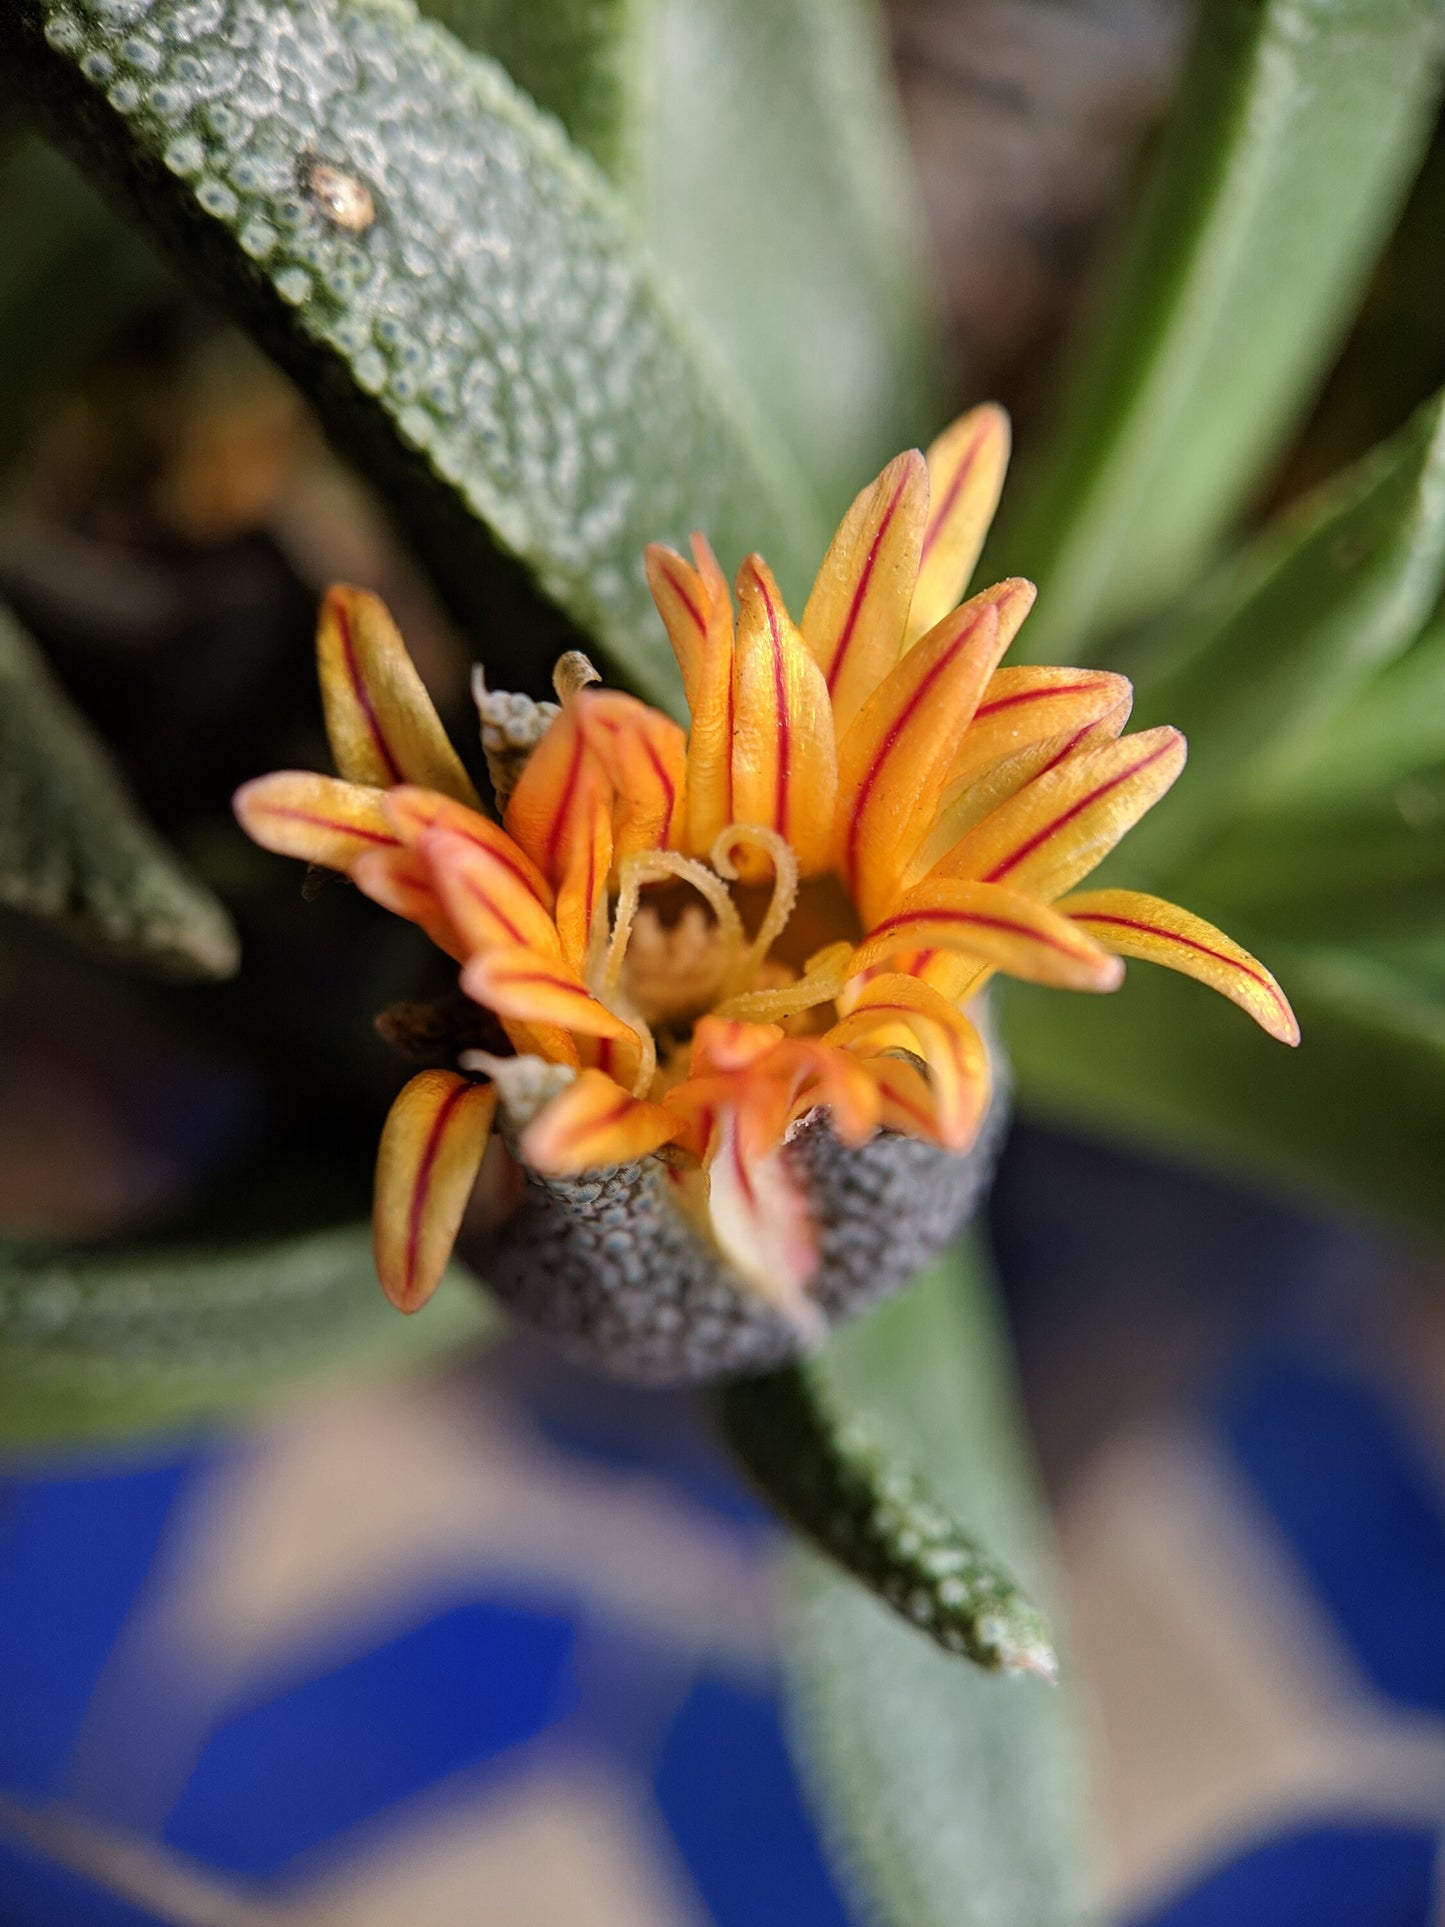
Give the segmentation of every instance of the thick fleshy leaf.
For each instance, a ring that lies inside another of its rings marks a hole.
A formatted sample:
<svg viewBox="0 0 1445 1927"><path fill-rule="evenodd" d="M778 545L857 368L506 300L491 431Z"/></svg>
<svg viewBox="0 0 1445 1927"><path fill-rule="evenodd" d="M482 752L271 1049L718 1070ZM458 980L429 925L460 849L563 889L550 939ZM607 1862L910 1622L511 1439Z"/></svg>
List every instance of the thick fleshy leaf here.
<svg viewBox="0 0 1445 1927"><path fill-rule="evenodd" d="M461 1276L435 1300L426 1319L399 1319L376 1288L370 1225L349 1224L232 1242L71 1245L10 1241L0 1244L0 1440L26 1448L207 1419L244 1408L299 1381L413 1362L482 1336L495 1320L483 1293Z"/></svg>
<svg viewBox="0 0 1445 1927"><path fill-rule="evenodd" d="M917 450L897 456L855 499L839 527L819 569L802 617L802 635L825 677L839 739L899 658L915 583L928 509L928 470Z"/></svg>
<svg viewBox="0 0 1445 1927"><path fill-rule="evenodd" d="M901 950L935 947L962 951L1006 973L1061 988L1088 991L1111 991L1123 980L1123 968L1091 934L1087 935L1068 917L1030 897L998 885L960 879L932 879L905 893L893 911L872 929L854 957L854 970L872 969Z"/></svg>
<svg viewBox="0 0 1445 1927"><path fill-rule="evenodd" d="M791 845L804 876L823 872L829 865L833 808L837 787L837 756L831 711L824 677L788 614L770 570L756 554L744 564L738 578L739 612L735 650L732 758L732 805L738 822L773 829ZM746 880L759 880L769 874L766 859L740 849L734 859Z"/></svg>
<svg viewBox="0 0 1445 1927"><path fill-rule="evenodd" d="M784 1660L801 1763L859 1919L939 1927L1085 1927L1083 1824L1065 1656L1062 1693L1037 1678L992 1679L922 1636L939 1619L924 1586L914 1628L830 1563L800 1554L784 1624ZM917 1467L938 1502L1033 1589L1039 1578L1040 1508L1028 1475L1000 1329L981 1264L953 1255L876 1314L841 1331L813 1367L838 1410L867 1412L882 1451ZM947 1590L942 1601L966 1612L967 1584Z"/></svg>
<svg viewBox="0 0 1445 1927"><path fill-rule="evenodd" d="M1322 737L1375 676L1405 653L1445 591L1445 393L1423 406L1398 436L1275 525L1204 591L1138 680L1138 712L1145 720L1177 723L1191 742L1191 776L1165 814L1141 831L1137 853L1159 877L1176 871L1253 803L1286 793L1299 774L1317 760Z"/></svg>
<svg viewBox="0 0 1445 1927"><path fill-rule="evenodd" d="M447 1266L491 1130L497 1102L496 1089L448 1071L430 1070L414 1076L395 1100L383 1130L377 1158L373 1222L375 1264L385 1295L401 1312L415 1312L430 1300Z"/></svg>
<svg viewBox="0 0 1445 1927"><path fill-rule="evenodd" d="M259 0L226 0L197 17L187 0L137 0L119 15L87 0L19 0L0 15L0 61L63 139L205 278L222 311L255 328L320 410L330 433L389 500L455 606L488 634L488 664L500 685L524 688L535 671L535 592L590 633L649 692L671 700L676 683L639 568L644 543L705 527L730 558L761 546L790 577L812 566L826 539L807 487L774 429L699 338L637 241L635 220L603 176L495 65L388 0Z"/></svg>
<svg viewBox="0 0 1445 1927"><path fill-rule="evenodd" d="M866 923L876 920L898 892L908 860L927 831L943 791L956 742L964 730L1008 639L1001 634L1000 610L1016 600L1012 585L1002 585L963 606L909 652L870 699L840 746L835 861Z"/></svg>
<svg viewBox="0 0 1445 1927"><path fill-rule="evenodd" d="M338 774L352 782L384 787L408 783L424 786L474 806L479 803L475 790L450 742L390 612L377 596L345 584L329 588L321 606L317 637L318 667L327 731Z"/></svg>
<svg viewBox="0 0 1445 1927"><path fill-rule="evenodd" d="M1178 777L1186 758L1185 740L1174 729L1158 728L1077 752L1033 781L972 830L934 870L935 877L974 877L1051 900L1065 892L1094 868Z"/></svg>
<svg viewBox="0 0 1445 1927"><path fill-rule="evenodd" d="M280 771L250 781L237 790L234 800L235 815L249 836L266 849L342 872L350 872L361 858L377 851L397 851L402 843L386 807L384 791L307 771Z"/></svg>
<svg viewBox="0 0 1445 1927"><path fill-rule="evenodd" d="M960 417L931 444L927 454L929 512L921 550L921 564L908 618L905 646L909 647L945 617L961 599L976 564L1001 494L1012 434L1006 413L994 404L985 404Z"/></svg>
<svg viewBox="0 0 1445 1927"><path fill-rule="evenodd" d="M551 1025L585 1036L636 1041L632 1029L590 993L563 963L550 960L533 951L498 947L471 956L462 973L462 987L468 995L503 1018L529 1024Z"/></svg>
<svg viewBox="0 0 1445 1927"><path fill-rule="evenodd" d="M1073 894L1058 901L1058 912L1082 926L1101 945L1119 955L1156 963L1198 979L1242 1007L1272 1036L1290 1045L1299 1043L1299 1026L1276 980L1253 956L1204 919L1161 899L1133 891L1105 890Z"/></svg>
<svg viewBox="0 0 1445 1927"><path fill-rule="evenodd" d="M662 1107L634 1097L599 1069L585 1069L526 1126L518 1146L524 1162L543 1175L565 1176L629 1163L654 1151L678 1135L682 1120Z"/></svg>
<svg viewBox="0 0 1445 1927"><path fill-rule="evenodd" d="M1438 11L1420 0L1261 0L1261 4L1202 6L1183 86L1114 287L1095 307L1099 320L1042 481L1004 531L998 558L1037 573L1044 594L1027 648L1041 659L1076 656L1079 638L1159 606L1189 579L1249 498L1336 349L1428 138L1440 81Z"/></svg>
<svg viewBox="0 0 1445 1927"><path fill-rule="evenodd" d="M938 1141L960 1151L974 1141L989 1100L991 1077L987 1050L973 1023L947 998L920 978L887 972L866 982L843 1018L823 1037L823 1043L877 1052L897 1047L900 1041L924 1060L930 1074Z"/></svg>
<svg viewBox="0 0 1445 1927"><path fill-rule="evenodd" d="M83 951L160 976L227 977L238 965L238 941L226 912L141 818L107 757L51 677L38 651L5 611L0 608L0 907L42 923L51 934Z"/></svg>

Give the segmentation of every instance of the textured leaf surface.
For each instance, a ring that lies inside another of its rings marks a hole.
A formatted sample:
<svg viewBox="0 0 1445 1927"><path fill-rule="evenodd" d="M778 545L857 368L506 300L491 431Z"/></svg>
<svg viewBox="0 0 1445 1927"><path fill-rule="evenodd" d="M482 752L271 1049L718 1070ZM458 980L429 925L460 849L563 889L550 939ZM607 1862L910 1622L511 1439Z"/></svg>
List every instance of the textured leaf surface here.
<svg viewBox="0 0 1445 1927"><path fill-rule="evenodd" d="M1428 135L1442 52L1442 11L1436 0L1221 0L1201 8L1190 65L1131 243L1082 363L1052 458L1026 508L1000 544L1002 563L1038 578L1043 592L1024 644L1039 660L1072 659L1082 636L1155 607L1191 575L1239 509L1317 380L1344 329Z"/></svg>
<svg viewBox="0 0 1445 1927"><path fill-rule="evenodd" d="M404 1320L384 1301L374 1278L369 1226L351 1225L281 1240L226 1247L60 1247L0 1241L0 1441L27 1445L221 1414L307 1374L424 1356L486 1331L490 1315L480 1292L470 1280L455 1277L422 1317Z"/></svg>
<svg viewBox="0 0 1445 1927"><path fill-rule="evenodd" d="M653 0L652 72L641 165L640 212L646 235L711 337L800 458L835 517L881 464L910 441L926 443L944 419L934 389L938 349L914 181L900 127L876 9L864 0Z"/></svg>
<svg viewBox="0 0 1445 1927"><path fill-rule="evenodd" d="M498 616L500 593L496 546L521 562L537 587L653 692L672 693L676 676L642 577L643 543L707 527L726 558L765 545L795 592L822 545L810 502L789 461L641 257L629 217L602 175L503 74L398 0L123 0L117 5L20 0L0 17L0 55L18 61L59 134L118 186L294 373L335 436L387 493L456 605ZM489 664L531 671L512 623L485 637Z"/></svg>
<svg viewBox="0 0 1445 1927"><path fill-rule="evenodd" d="M1445 396L1422 406L1401 434L1298 508L1205 589L1192 613L1171 625L1167 649L1144 663L1134 719L1143 726L1166 718L1183 729L1190 744L1190 769L1174 795L1130 838L1131 861L1166 865L1168 872L1262 796L1289 788L1292 772L1317 759L1316 739L1415 638L1445 587Z"/></svg>
<svg viewBox="0 0 1445 1927"><path fill-rule="evenodd" d="M238 963L238 942L225 910L142 821L107 757L54 682L35 647L6 611L0 608L0 907L45 922L50 931L82 949L164 975L224 978Z"/></svg>
<svg viewBox="0 0 1445 1927"><path fill-rule="evenodd" d="M828 1563L802 1554L787 1632L786 1662L803 1762L836 1857L859 1897L860 1918L897 1927L1077 1927L1089 1917L1078 1894L1078 1830L1067 1699L1038 1680L994 1677L956 1663ZM937 1493L1028 1576L1039 1557L1027 1478L1022 1471L1004 1359L980 1269L954 1255L879 1314L839 1335L820 1364L838 1395L877 1411L891 1445L922 1462Z"/></svg>
<svg viewBox="0 0 1445 1927"><path fill-rule="evenodd" d="M802 1365L736 1382L721 1391L717 1405L726 1438L764 1497L815 1545L947 1651L962 1653L990 1671L1034 1673L1053 1680L1058 1669L1047 1626L1009 1572L939 1505L921 1476L888 1452L864 1413L843 1410L829 1395L821 1371Z"/></svg>
<svg viewBox="0 0 1445 1927"><path fill-rule="evenodd" d="M655 0L482 0L423 0L421 11L447 26L466 46L493 56L540 106L559 117L572 140L624 187L631 184L638 162L638 143L647 85L647 35Z"/></svg>

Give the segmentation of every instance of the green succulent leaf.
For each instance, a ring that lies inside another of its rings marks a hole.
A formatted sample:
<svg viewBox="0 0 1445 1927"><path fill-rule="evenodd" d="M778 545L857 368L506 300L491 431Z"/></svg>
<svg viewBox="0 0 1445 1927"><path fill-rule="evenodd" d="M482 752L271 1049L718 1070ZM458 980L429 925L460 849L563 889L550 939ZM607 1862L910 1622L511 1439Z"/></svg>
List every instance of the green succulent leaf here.
<svg viewBox="0 0 1445 1927"><path fill-rule="evenodd" d="M199 978L229 976L239 964L238 940L224 908L182 865L139 815L107 756L54 681L35 646L7 611L0 607L0 908L43 922L47 932L85 952L160 975Z"/></svg>
<svg viewBox="0 0 1445 1927"><path fill-rule="evenodd" d="M717 1409L726 1439L763 1496L813 1544L947 1651L964 1654L987 1670L1057 1677L1057 1662L1045 1621L1007 1570L959 1526L912 1467L893 1458L865 1414L844 1411L830 1394L820 1370L810 1364L735 1382L718 1394Z"/></svg>
<svg viewBox="0 0 1445 1927"><path fill-rule="evenodd" d="M1154 610L1191 578L1243 505L1332 357L1428 138L1439 83L1445 23L1437 0L1222 0L1202 8L1183 85L1129 244L1081 363L1054 449L1022 514L1006 528L1002 560L1039 580L1043 593L1024 645L1048 661L1077 657L1082 638Z"/></svg>
<svg viewBox="0 0 1445 1927"><path fill-rule="evenodd" d="M450 1277L423 1316L403 1320L383 1299L374 1279L369 1225L346 1225L293 1236L226 1245L74 1246L0 1240L0 1443L26 1446L211 1418L246 1405L303 1376L419 1359L485 1333L491 1320L486 1300L469 1280Z"/></svg>
<svg viewBox="0 0 1445 1927"><path fill-rule="evenodd" d="M647 263L627 211L603 176L497 67L397 0L230 0L200 14L184 0L129 0L120 10L89 0L19 0L0 17L0 51L48 113L47 124L135 208L296 377L336 440L384 490L456 607L486 620L488 665L537 678L536 639L506 613L525 583L582 628L648 693L672 699L677 677L641 573L643 544L707 528L725 559L764 546L794 593L822 545L814 504L786 454Z"/></svg>
<svg viewBox="0 0 1445 1927"><path fill-rule="evenodd" d="M1286 988L1302 1027L1299 1050L1284 1050L1220 997L1167 971L1137 964L1119 994L1095 998L1065 998L1019 985L1008 987L1003 1020L1022 1107L1031 1113L1138 1145L1198 1159L1239 1180L1284 1189L1310 1204L1359 1209L1438 1240L1445 1236L1445 1191L1440 1182L1440 1146L1445 1140L1445 930L1435 927L1433 975L1426 943L1375 956L1359 946L1294 943L1235 923L1231 933L1258 950Z"/></svg>
<svg viewBox="0 0 1445 1927"><path fill-rule="evenodd" d="M647 86L647 36L654 0L502 0L423 0L421 11L449 28L468 48L493 56L540 106L560 119L572 141L624 187L632 186L638 164L638 144Z"/></svg>
<svg viewBox="0 0 1445 1927"><path fill-rule="evenodd" d="M1038 1680L999 1678L957 1663L827 1561L800 1552L785 1630L785 1664L801 1760L832 1851L858 1899L860 1917L892 1927L1080 1927L1090 1916L1080 1896L1079 1821L1067 1698ZM881 1312L838 1336L817 1366L834 1397L875 1412L890 1448L925 1466L931 1488L1026 1574L1038 1565L1035 1504L1024 1473L1001 1341L981 1264L954 1254Z"/></svg>
<svg viewBox="0 0 1445 1927"><path fill-rule="evenodd" d="M1445 395L1422 406L1398 436L1289 513L1208 585L1190 610L1171 624L1167 644L1147 655L1140 678L1136 715L1142 725L1171 720L1184 730L1192 751L1187 777L1130 839L1129 859L1173 873L1225 826L1274 793L1287 793L1295 771L1320 764L1318 738L1387 667L1409 649L1445 587ZM1269 841L1254 838L1262 854Z"/></svg>
<svg viewBox="0 0 1445 1927"><path fill-rule="evenodd" d="M649 241L716 346L795 451L835 517L878 467L911 440L926 442L941 424L937 390L938 328L916 193L876 7L864 0L653 0L652 73L641 153L640 217Z"/></svg>

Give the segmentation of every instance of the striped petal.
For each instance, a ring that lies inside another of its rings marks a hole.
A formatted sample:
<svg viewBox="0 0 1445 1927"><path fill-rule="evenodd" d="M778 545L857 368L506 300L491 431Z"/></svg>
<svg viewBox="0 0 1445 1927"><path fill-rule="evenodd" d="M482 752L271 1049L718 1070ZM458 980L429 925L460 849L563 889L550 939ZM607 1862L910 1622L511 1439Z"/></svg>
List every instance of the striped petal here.
<svg viewBox="0 0 1445 1927"><path fill-rule="evenodd" d="M633 1097L603 1071L586 1068L524 1129L518 1146L523 1162L542 1175L560 1177L630 1163L658 1149L678 1135L682 1121L660 1106Z"/></svg>
<svg viewBox="0 0 1445 1927"><path fill-rule="evenodd" d="M565 958L575 971L582 971L588 958L595 920L605 907L606 883L612 860L611 790L601 765L586 744L574 698L552 722L524 767L508 804L505 819L506 830L556 889L555 920Z"/></svg>
<svg viewBox="0 0 1445 1927"><path fill-rule="evenodd" d="M990 1071L986 1047L971 1021L928 984L903 974L885 974L867 982L847 1015L825 1035L821 1042L875 1054L900 1045L917 1050L929 1070L939 1142L960 1152L972 1142L984 1117L990 1090Z"/></svg>
<svg viewBox="0 0 1445 1927"><path fill-rule="evenodd" d="M720 1251L744 1281L792 1321L808 1337L821 1337L824 1327L818 1308L806 1297L806 1285L818 1270L819 1254L814 1224L804 1194L777 1150L757 1156L748 1153L742 1120L732 1110L724 1110L717 1119L706 1159L709 1223Z"/></svg>
<svg viewBox="0 0 1445 1927"><path fill-rule="evenodd" d="M383 792L351 782L302 771L281 771L249 781L236 791L232 806L242 827L254 841L269 850L349 874L358 859L369 852L397 848L399 839L384 807Z"/></svg>
<svg viewBox="0 0 1445 1927"><path fill-rule="evenodd" d="M405 782L421 784L475 806L479 799L451 744L389 611L377 596L347 585L334 585L322 602L317 637L318 668L327 732L338 771L352 781L384 787Z"/></svg>
<svg viewBox="0 0 1445 1927"><path fill-rule="evenodd" d="M374 1249L377 1272L388 1299L403 1313L417 1310L431 1297L447 1265L490 1133L497 1099L494 1087L474 1084L456 1073L430 1069L411 1079L394 1102L382 1133L377 1162L374 1199Z"/></svg>
<svg viewBox="0 0 1445 1927"><path fill-rule="evenodd" d="M687 734L668 716L622 692L588 689L577 696L576 707L584 738L601 765L614 792L612 820L613 863L635 851L675 846L684 818Z"/></svg>
<svg viewBox="0 0 1445 1927"><path fill-rule="evenodd" d="M372 851L354 862L351 872L354 883L373 901L389 911L419 925L433 943L460 962L467 956L468 946L451 919L437 892L431 868L420 851L404 848Z"/></svg>
<svg viewBox="0 0 1445 1927"><path fill-rule="evenodd" d="M1032 600L1031 585L1006 582L956 610L899 663L866 705L840 746L835 859L867 925L874 921L900 886L904 866L932 823L957 743L1007 642L1001 638L1001 611Z"/></svg>
<svg viewBox="0 0 1445 1927"><path fill-rule="evenodd" d="M505 830L482 814L430 789L403 785L386 793L384 809L402 842L415 846L432 831L440 831L488 853L497 862L515 871L519 881L548 909L553 904L553 893L547 878Z"/></svg>
<svg viewBox="0 0 1445 1927"><path fill-rule="evenodd" d="M1250 954L1214 926L1174 904L1141 892L1108 889L1074 894L1061 900L1056 907L1107 949L1119 955L1157 963L1196 978L1235 1002L1275 1039L1297 1046L1301 1032L1290 1006L1274 977Z"/></svg>
<svg viewBox="0 0 1445 1927"><path fill-rule="evenodd" d="M1142 732L1099 747L1086 747L1031 782L966 835L930 874L993 881L1052 902L1096 867L1133 824L1166 792L1183 768L1187 748L1179 731L1165 727Z"/></svg>
<svg viewBox="0 0 1445 1927"><path fill-rule="evenodd" d="M905 893L895 910L871 931L853 959L853 970L872 969L900 950L936 948L963 952L1021 979L1082 991L1111 991L1122 981L1123 970L1117 959L1067 917L1030 897L998 885L959 879L931 879Z"/></svg>
<svg viewBox="0 0 1445 1927"><path fill-rule="evenodd" d="M839 737L898 660L915 583L928 508L928 472L922 455L916 450L898 456L855 500L839 526L816 578L803 615L802 634L826 681Z"/></svg>
<svg viewBox="0 0 1445 1927"><path fill-rule="evenodd" d="M940 435L928 450L929 514L923 538L918 576L908 617L905 648L910 648L957 605L973 572L1000 495L1010 449L1010 425L1005 412L988 403L965 414Z"/></svg>
<svg viewBox="0 0 1445 1927"><path fill-rule="evenodd" d="M927 1077L915 1064L891 1053L858 1060L860 1070L872 1080L878 1092L880 1127L900 1134L935 1142L940 1142L936 1097Z"/></svg>
<svg viewBox="0 0 1445 1927"><path fill-rule="evenodd" d="M471 955L463 970L460 984L470 998L504 1018L531 1025L553 1025L581 1036L638 1041L631 1027L600 1002L564 964L523 948L498 948Z"/></svg>
<svg viewBox="0 0 1445 1927"><path fill-rule="evenodd" d="M463 956L494 947L521 947L560 963L561 947L555 926L520 866L520 852L500 850L439 828L423 834L417 849L444 914L460 939ZM498 832L503 845L511 842Z"/></svg>
<svg viewBox="0 0 1445 1927"><path fill-rule="evenodd" d="M878 1084L868 1076L863 1062L851 1053L812 1039L788 1039L782 1048L799 1088L790 1111L794 1122L820 1105L828 1109L831 1130L845 1145L856 1146L866 1142L880 1126L881 1112Z"/></svg>
<svg viewBox="0 0 1445 1927"><path fill-rule="evenodd" d="M1033 746L1070 740L1105 718L1118 719L1112 735L1120 734L1128 717L1133 693L1128 678L1106 671L1023 666L999 668L991 678L949 770L949 784L964 781Z"/></svg>
<svg viewBox="0 0 1445 1927"><path fill-rule="evenodd" d="M706 540L698 533L692 538L696 569L666 547L654 545L646 551L647 577L681 670L690 717L686 778L687 848L692 854L707 855L719 833L736 819L732 804L732 749L734 628L732 603L725 578Z"/></svg>
<svg viewBox="0 0 1445 1927"><path fill-rule="evenodd" d="M748 1069L770 1056L784 1040L785 1033L780 1025L768 1022L753 1022L705 1014L694 1027L689 1064L691 1077L738 1072Z"/></svg>
<svg viewBox="0 0 1445 1927"><path fill-rule="evenodd" d="M775 829L793 848L804 876L825 872L830 863L830 831L837 784L837 764L833 719L824 678L789 617L769 568L756 554L745 562L738 576L739 617L734 666L734 719L732 743L732 803L735 821ZM741 849L736 854L740 874L748 881L764 880L770 873L767 858Z"/></svg>

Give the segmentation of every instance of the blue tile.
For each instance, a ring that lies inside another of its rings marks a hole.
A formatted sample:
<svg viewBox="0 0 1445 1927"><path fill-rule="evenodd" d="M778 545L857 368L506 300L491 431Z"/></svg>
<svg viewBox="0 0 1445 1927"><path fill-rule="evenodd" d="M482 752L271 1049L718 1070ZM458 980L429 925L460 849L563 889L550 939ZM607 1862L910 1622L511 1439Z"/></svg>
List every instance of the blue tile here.
<svg viewBox="0 0 1445 1927"><path fill-rule="evenodd" d="M206 1750L165 1831L169 1844L214 1867L251 1875L274 1874L292 1858L462 1768L486 1761L558 1720L573 1703L573 1628L566 1619L485 1602L464 1605L376 1651L244 1713L221 1729Z"/></svg>
<svg viewBox="0 0 1445 1927"><path fill-rule="evenodd" d="M1273 1359L1262 1362L1228 1388L1216 1404L1216 1416L1237 1459L1357 1663L1379 1691L1408 1708L1445 1713L1445 1642L1439 1634L1445 1615L1445 1519L1434 1489L1397 1421L1382 1401L1361 1386L1296 1361Z"/></svg>
<svg viewBox="0 0 1445 1927"><path fill-rule="evenodd" d="M148 1570L178 1490L198 1461L189 1457L127 1473L62 1479L10 1479L0 1482L0 1784L34 1796L57 1793L86 1705L110 1648Z"/></svg>
<svg viewBox="0 0 1445 1927"><path fill-rule="evenodd" d="M849 1919L827 1869L786 1748L774 1699L720 1680L704 1679L690 1693L666 1734L655 1765L653 1790L671 1833L717 1927L847 1927Z"/></svg>
<svg viewBox="0 0 1445 1927"><path fill-rule="evenodd" d="M166 1927L160 1917L113 1896L80 1876L60 1868L39 1856L0 1842L0 1920L4 1927Z"/></svg>
<svg viewBox="0 0 1445 1927"><path fill-rule="evenodd" d="M1210 1874L1186 1895L1136 1923L1134 1927L1431 1927L1435 1919L1435 1876L1438 1846L1433 1834L1415 1830L1378 1828L1340 1824L1267 1841Z"/></svg>

